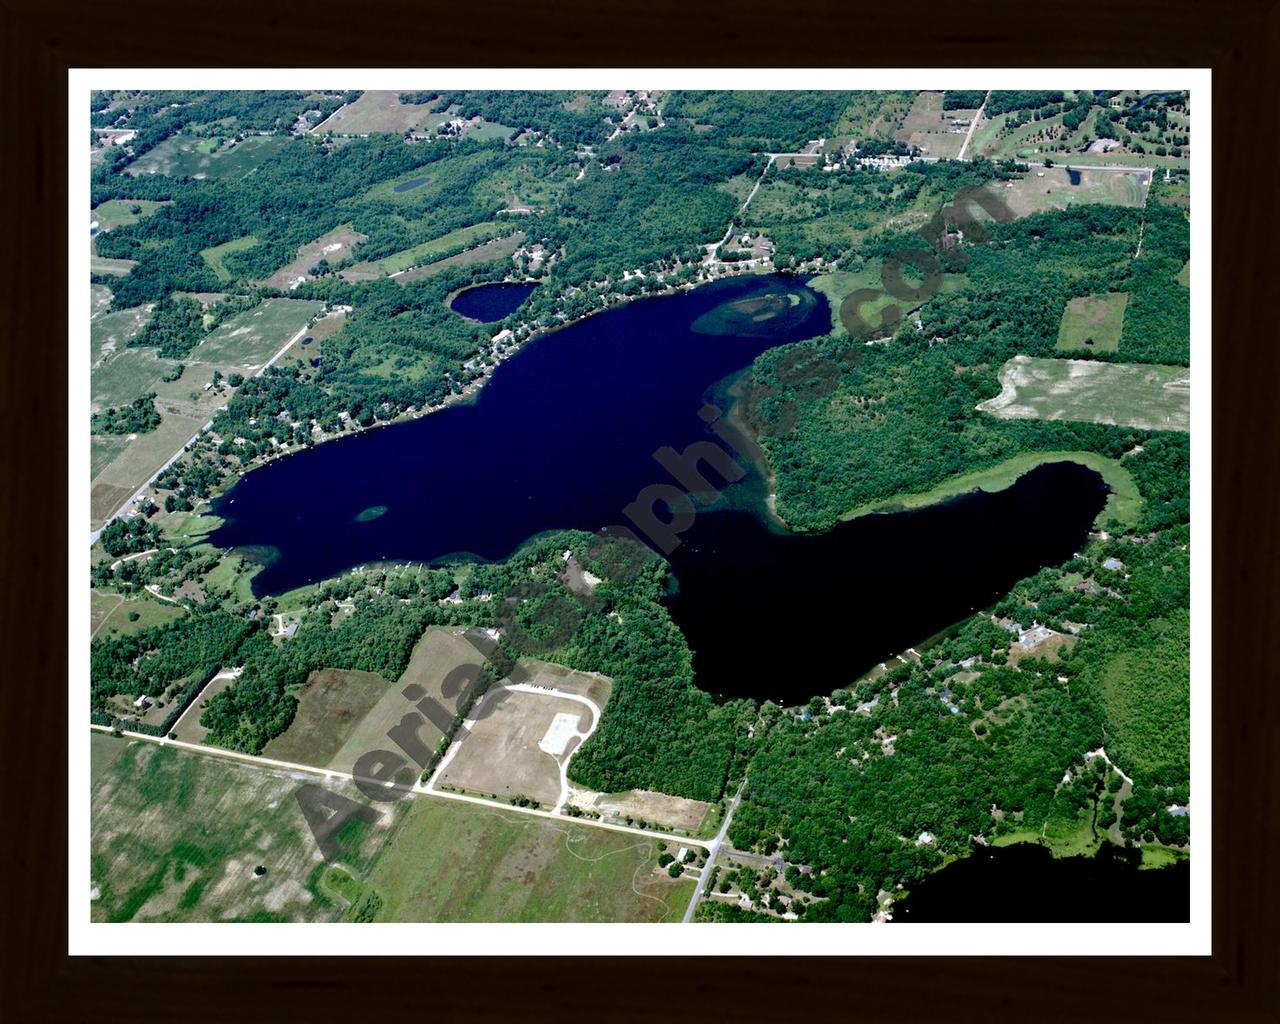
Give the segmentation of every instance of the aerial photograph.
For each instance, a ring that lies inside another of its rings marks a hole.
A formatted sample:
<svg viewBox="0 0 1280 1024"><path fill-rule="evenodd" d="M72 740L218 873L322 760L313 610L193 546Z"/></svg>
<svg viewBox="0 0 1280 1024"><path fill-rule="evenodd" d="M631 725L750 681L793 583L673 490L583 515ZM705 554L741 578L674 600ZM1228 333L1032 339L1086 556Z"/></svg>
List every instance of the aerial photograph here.
<svg viewBox="0 0 1280 1024"><path fill-rule="evenodd" d="M90 248L86 437L88 507L72 506L73 557L90 545L72 733L85 733L89 878L72 873L73 916L106 923L782 923L880 924L868 934L911 932L913 924L1183 923L1191 918L1191 244L1192 90L952 90L422 89L98 89L89 98L88 209L72 206L72 232Z"/></svg>

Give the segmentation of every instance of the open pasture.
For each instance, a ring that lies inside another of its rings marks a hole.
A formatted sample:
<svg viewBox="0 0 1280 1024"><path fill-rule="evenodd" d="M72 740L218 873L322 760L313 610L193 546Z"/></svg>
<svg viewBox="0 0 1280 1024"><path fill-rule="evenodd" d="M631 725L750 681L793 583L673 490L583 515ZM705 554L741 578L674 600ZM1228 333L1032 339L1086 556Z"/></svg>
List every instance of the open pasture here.
<svg viewBox="0 0 1280 1024"><path fill-rule="evenodd" d="M270 742L263 751L264 756L279 760L322 767L332 760L356 726L390 690L390 684L376 673L336 669L326 669L312 672L298 694L298 706L293 721L284 733Z"/></svg>
<svg viewBox="0 0 1280 1024"><path fill-rule="evenodd" d="M431 627L414 648L409 664L401 677L354 726L326 767L350 773L358 758L368 751L386 747L388 743L387 733L425 697L412 701L403 695L403 690L410 685L417 685L431 698L430 711L418 734L429 749L434 749L457 712L464 706L480 677L480 669L495 644L482 631ZM454 669L468 665L457 687L444 688L446 679ZM475 645L468 640L467 635L475 639Z"/></svg>
<svg viewBox="0 0 1280 1024"><path fill-rule="evenodd" d="M142 330L150 316L150 306L140 306L113 312L101 312L94 315L90 323L91 353L91 368L95 371L103 367L114 358L121 358L126 355L128 342ZM108 291L108 303L111 296Z"/></svg>
<svg viewBox="0 0 1280 1024"><path fill-rule="evenodd" d="M976 110L944 110L942 92L924 91L917 94L910 111L894 134L894 138L910 146L919 147L925 156L941 158L954 158L958 156L964 142L969 123L976 114Z"/></svg>
<svg viewBox="0 0 1280 1024"><path fill-rule="evenodd" d="M446 119L448 115L434 113L434 104L408 104L400 102L399 92L390 90L367 90L356 100L338 110L313 130L313 134L358 135L381 133L400 134L426 126L432 127Z"/></svg>
<svg viewBox="0 0 1280 1024"><path fill-rule="evenodd" d="M882 261L874 260L855 271L836 270L819 276L810 281L810 286L827 297L831 306L832 330L837 333L857 332L861 337L865 332L864 324L873 328L881 324L885 311L892 306L898 306L900 316L916 303L898 299L884 289L882 278ZM938 293L951 293L964 287L969 282L965 274L943 274ZM889 335L896 327L892 322L884 325L883 331L874 330L872 336ZM875 291L877 296L856 300L851 298L855 292ZM911 268L906 266L903 273L911 286L923 284L922 280L911 281Z"/></svg>
<svg viewBox="0 0 1280 1024"><path fill-rule="evenodd" d="M319 357L323 349L325 341L341 332L346 324L346 311L331 311L318 320L282 354L276 364L280 366L301 366L305 369L310 367L310 360Z"/></svg>
<svg viewBox="0 0 1280 1024"><path fill-rule="evenodd" d="M138 263L130 259L101 257L94 254L90 258L90 272L94 275L106 275L123 276L129 273Z"/></svg>
<svg viewBox="0 0 1280 1024"><path fill-rule="evenodd" d="M900 91L859 91L851 94L849 102L836 124L834 136L848 136L855 139L890 139L900 128L915 104L915 93Z"/></svg>
<svg viewBox="0 0 1280 1024"><path fill-rule="evenodd" d="M1055 348L1059 351L1076 351L1115 352L1119 346L1125 310L1129 297L1127 293L1108 293L1100 295L1074 297L1065 307Z"/></svg>
<svg viewBox="0 0 1280 1024"><path fill-rule="evenodd" d="M524 240L524 232L518 231L505 237L496 238L457 254L412 269L398 275L395 279L400 286L433 275L451 267L509 259Z"/></svg>
<svg viewBox="0 0 1280 1024"><path fill-rule="evenodd" d="M296 258L267 277L261 284L272 289L286 290L303 281L312 279L311 271L322 261L336 263L347 258L355 246L367 240L367 236L356 231L348 224L333 230L317 239L298 248Z"/></svg>
<svg viewBox="0 0 1280 1024"><path fill-rule="evenodd" d="M1033 168L1020 179L992 183L985 187L1018 218L1052 210L1062 210L1074 205L1095 204L1138 207L1143 205L1150 178L1150 171L1109 171L1089 169L1070 171L1064 166ZM1078 184L1072 184L1072 175L1078 178Z"/></svg>
<svg viewBox="0 0 1280 1024"><path fill-rule="evenodd" d="M1122 364L1080 360L1035 358L1019 355L1008 361L1000 371L1001 394L976 406L981 411L1006 419L1029 418L1112 424L1149 429L1188 431L1190 424L1190 369L1183 367L1149 364Z"/></svg>
<svg viewBox="0 0 1280 1024"><path fill-rule="evenodd" d="M581 742L579 735L589 732L594 724L594 712L585 704L548 694L523 692L496 685L479 700L472 716L474 721L456 736L454 749L436 779L437 784L479 794L491 794L501 798L523 795L552 808L561 794L560 768Z"/></svg>
<svg viewBox="0 0 1280 1024"><path fill-rule="evenodd" d="M368 280L383 275L394 275L421 264L430 262L461 247L470 246L504 230L504 226L492 221L488 221L455 230L437 238L397 252L378 260L359 263L342 272L341 276L350 281Z"/></svg>
<svg viewBox="0 0 1280 1024"><path fill-rule="evenodd" d="M91 334L98 349L91 373L91 412L97 412L111 406L125 405L154 388L161 376L167 374L175 364L158 356L154 347L127 347L127 340L141 328L144 316L133 318L134 310L104 316L92 325Z"/></svg>
<svg viewBox="0 0 1280 1024"><path fill-rule="evenodd" d="M201 250L200 255L221 282L229 282L236 276L225 266L224 259L227 254L249 249L260 243L255 236L249 235Z"/></svg>
<svg viewBox="0 0 1280 1024"><path fill-rule="evenodd" d="M385 846L368 878L384 902L379 921L422 922L678 922L696 883L690 878L671 879L657 864L658 848L655 839L437 798L415 797L390 842Z"/></svg>
<svg viewBox="0 0 1280 1024"><path fill-rule="evenodd" d="M105 201L91 210L91 221L97 222L99 232L106 232L118 227L131 225L154 213L163 206L168 205L167 201L119 199Z"/></svg>
<svg viewBox="0 0 1280 1024"><path fill-rule="evenodd" d="M200 179L237 179L247 175L290 143L289 139L276 136L250 136L237 143L230 139L222 140L191 135L177 135L165 140L138 158L126 168L124 173L134 176L158 174L171 177L188 177Z"/></svg>
<svg viewBox="0 0 1280 1024"><path fill-rule="evenodd" d="M105 746L97 752L101 769L91 797L91 916L93 921L339 921L344 909L317 891L314 882L323 861L295 798L303 779L286 772L239 764L146 742L104 737L126 748L113 757ZM393 816L385 812L378 825L350 824L344 836L353 863L364 866L388 836ZM361 799L352 785L332 779L325 786L350 799Z"/></svg>
<svg viewBox="0 0 1280 1024"><path fill-rule="evenodd" d="M258 307L233 317L208 334L190 354L189 363L204 363L227 370L256 371L263 365L323 307L319 301L279 298L265 299Z"/></svg>

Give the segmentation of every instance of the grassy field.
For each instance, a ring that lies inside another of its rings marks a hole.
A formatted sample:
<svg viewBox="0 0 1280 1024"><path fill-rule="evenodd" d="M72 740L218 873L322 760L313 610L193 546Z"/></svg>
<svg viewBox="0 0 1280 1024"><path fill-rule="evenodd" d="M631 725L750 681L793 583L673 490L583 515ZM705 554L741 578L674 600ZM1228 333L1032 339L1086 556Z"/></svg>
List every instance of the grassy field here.
<svg viewBox="0 0 1280 1024"><path fill-rule="evenodd" d="M1188 261L1176 277L1177 282L1185 287L1190 287L1191 281L1191 274L1190 261Z"/></svg>
<svg viewBox="0 0 1280 1024"><path fill-rule="evenodd" d="M1117 461L1090 451L1023 452L989 468L961 474L926 492L899 495L889 500L861 506L841 516L841 520L850 520L864 515L921 508L978 490L996 492L1011 486L1019 478L1042 464L1065 461L1074 462L1094 470L1101 475L1111 490L1105 508L1099 513L1098 522L1103 522L1112 517L1127 525L1133 524L1143 503L1136 485L1128 471Z"/></svg>
<svg viewBox="0 0 1280 1024"><path fill-rule="evenodd" d="M832 330L838 334L848 333L851 325L857 324L858 319L871 326L879 325L884 309L896 304L903 315L912 304L909 300L900 300L884 290L881 278L882 262L877 260L856 271L836 271L813 278L808 285L827 297L831 306ZM938 295L958 291L967 285L968 279L965 274L943 274ZM851 294L865 288L879 293L878 297L857 304L845 302ZM884 334L891 333L894 325L887 325ZM905 272L909 274L912 268L906 267ZM923 283L918 279L913 284Z"/></svg>
<svg viewBox="0 0 1280 1024"><path fill-rule="evenodd" d="M117 759L124 753L128 744L113 736L92 730L90 737L90 785L95 785L106 774Z"/></svg>
<svg viewBox="0 0 1280 1024"><path fill-rule="evenodd" d="M377 276L395 274L420 264L430 262L437 257L463 246L470 246L504 230L505 226L496 222L489 221L459 229L435 239L392 254L379 260L357 264L342 272L342 276L349 280L365 280Z"/></svg>
<svg viewBox="0 0 1280 1024"><path fill-rule="evenodd" d="M91 210L91 220L97 221L99 232L105 232L118 227L131 225L152 214L161 207L169 203L160 201L120 199L121 200L107 200ZM133 212L136 207L138 212Z"/></svg>
<svg viewBox="0 0 1280 1024"><path fill-rule="evenodd" d="M690 879L673 880L658 866L656 840L457 802L423 797L414 799L396 832L379 857L367 881L385 901L378 921L512 922L539 921L602 922L678 921L696 884Z"/></svg>
<svg viewBox="0 0 1280 1024"><path fill-rule="evenodd" d="M115 593L100 594L94 591L91 601L91 629L101 636L112 634L129 634L171 621L183 614L185 610L182 605L161 601L148 596L123 597ZM137 619L131 619L130 615L136 615Z"/></svg>
<svg viewBox="0 0 1280 1024"><path fill-rule="evenodd" d="M267 287L286 291L300 279L310 279L310 272L323 260L335 263L347 258L355 246L367 240L367 236L356 231L348 224L339 227L315 240L298 248L296 258L288 264L274 272L261 283Z"/></svg>
<svg viewBox="0 0 1280 1024"><path fill-rule="evenodd" d="M403 285L433 275L451 267L509 259L524 239L524 232L518 231L503 238L496 238L468 250L407 271L396 278L398 284Z"/></svg>
<svg viewBox="0 0 1280 1024"><path fill-rule="evenodd" d="M1067 168L1056 167L1033 167L1023 178L988 185L987 189L1018 218L1052 210L1062 210L1074 205L1096 204L1138 207L1145 201L1147 173L1116 171L1077 171L1080 183L1073 185Z"/></svg>
<svg viewBox="0 0 1280 1024"><path fill-rule="evenodd" d="M1070 300L1065 307L1055 348L1059 351L1078 351L1115 352L1119 345L1128 295L1122 292L1077 297Z"/></svg>
<svg viewBox="0 0 1280 1024"><path fill-rule="evenodd" d="M1190 370L1182 367L1147 364L1124 364L1062 359L1042 359L1016 355L1000 371L1002 394L977 405L979 410L1003 418L1055 419L1130 426L1142 428L1187 431L1190 425Z"/></svg>
<svg viewBox="0 0 1280 1024"><path fill-rule="evenodd" d="M864 139L889 139L900 127L912 108L915 100L915 94L908 92L876 91L862 91L853 93L848 105L836 124L834 135Z"/></svg>
<svg viewBox="0 0 1280 1024"><path fill-rule="evenodd" d="M150 316L150 306L141 306L112 312L99 312L92 317L90 324L91 354L91 369L96 372L114 357L123 358L128 354L127 345L143 328Z"/></svg>
<svg viewBox="0 0 1280 1024"><path fill-rule="evenodd" d="M968 126L962 127L952 124L953 120L971 121L977 110L944 110L942 92L923 91L917 95L909 112L894 135L896 139L910 146L918 146L926 156L942 158L955 158L962 149Z"/></svg>
<svg viewBox="0 0 1280 1024"><path fill-rule="evenodd" d="M225 266L223 261L225 256L230 253L246 250L259 244L259 240L255 236L249 235L215 246L201 250L200 254L205 262L214 272L220 281L227 282L231 281L234 276Z"/></svg>
<svg viewBox="0 0 1280 1024"><path fill-rule="evenodd" d="M225 322L204 338L189 356L189 364L202 363L221 368L226 372L228 368L251 372L257 370L314 316L318 314L323 304L317 301L279 298L265 299L260 305Z"/></svg>
<svg viewBox="0 0 1280 1024"><path fill-rule="evenodd" d="M122 276L127 274L137 265L136 261L126 259L102 257L93 254L90 259L90 268L91 274L100 275L111 275Z"/></svg>
<svg viewBox="0 0 1280 1024"><path fill-rule="evenodd" d="M161 359L151 347L125 348L128 338L137 333L145 319L144 310L131 310L102 316L91 328L91 333L102 346L102 352L91 372L91 410L95 412L107 407L127 404L148 391L176 365L173 361ZM120 318L111 323L98 325L109 318Z"/></svg>
<svg viewBox="0 0 1280 1024"><path fill-rule="evenodd" d="M427 748L434 749L458 709L463 706L479 676L479 668L486 657L463 637L463 630L434 627L427 631L417 645L403 675L353 727L326 767L349 772L358 758L367 752L387 746L387 733L416 705L401 693L411 683L420 687L444 710L434 712L418 731ZM475 666L469 678L453 692L445 693L443 683L452 670L463 665Z"/></svg>
<svg viewBox="0 0 1280 1024"><path fill-rule="evenodd" d="M316 134L323 135L328 133L357 135L376 133L391 133L400 134L429 124L433 125L444 119L446 115L433 113L433 104L405 104L400 102L398 92L385 90L367 90L355 102L345 106L320 125Z"/></svg>
<svg viewBox="0 0 1280 1024"><path fill-rule="evenodd" d="M346 324L346 315L344 311L335 312L331 311L315 323L304 336L300 338L282 354L276 365L283 366L302 366L307 373L311 373L310 360L321 355L324 349L324 343L342 331Z"/></svg>
<svg viewBox="0 0 1280 1024"><path fill-rule="evenodd" d="M327 669L311 673L298 695L299 704L293 721L285 732L267 745L263 752L264 756L274 759L323 767L333 759L357 725L390 690L390 684L376 673L333 669ZM401 697L407 711L410 703Z"/></svg>
<svg viewBox="0 0 1280 1024"><path fill-rule="evenodd" d="M101 769L91 797L91 881L97 896L90 904L93 921L320 921L341 919L345 910L316 889L323 862L295 798L301 783L287 773L240 765L190 752L103 735L124 749L114 756L101 744L97 755ZM390 832L392 817L385 814L378 826L348 825L347 846L356 871L364 868ZM352 786L332 780L325 786L354 800L360 797Z"/></svg>
<svg viewBox="0 0 1280 1024"><path fill-rule="evenodd" d="M215 148L212 144L218 140L189 135L177 135L162 142L141 156L125 169L125 173L134 176L157 174L173 177L189 177L203 179L240 178L249 174L260 164L289 144L290 139L274 136L250 136L238 143L223 142Z"/></svg>
<svg viewBox="0 0 1280 1024"><path fill-rule="evenodd" d="M114 352L94 369L91 380L94 408L126 404L147 391L155 391L162 422L155 430L128 438L122 448L113 440L97 444L91 493L91 521L96 527L197 433L227 399L205 388L215 371L253 373L280 349L322 307L320 302L270 298L254 309L241 314L211 332L185 360L186 370L179 380L165 383L162 379L176 364L171 360L160 359L151 348L127 348Z"/></svg>

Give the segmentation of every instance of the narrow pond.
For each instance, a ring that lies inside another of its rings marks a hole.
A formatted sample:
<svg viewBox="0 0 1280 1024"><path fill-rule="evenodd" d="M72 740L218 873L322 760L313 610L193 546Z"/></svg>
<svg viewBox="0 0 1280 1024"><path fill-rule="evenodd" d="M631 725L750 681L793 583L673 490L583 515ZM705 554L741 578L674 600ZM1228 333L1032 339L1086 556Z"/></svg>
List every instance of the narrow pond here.
<svg viewBox="0 0 1280 1024"><path fill-rule="evenodd" d="M653 453L715 438L698 414L704 403L767 348L827 332L830 321L826 300L793 278L755 278L722 282L685 293L630 303L541 338L501 366L472 403L320 446L279 460L242 478L214 507L226 523L210 539L219 546L271 551L254 584L258 593L277 593L373 560L441 562L463 555L496 561L547 529L632 525L622 512L648 486L674 482ZM975 494L920 511L862 517L821 535L791 536L764 514L764 484L745 457L736 458L747 474L714 507L700 512L669 556L677 583L670 610L693 647L698 685L716 694L774 700L791 706L850 682L883 659L994 600L1019 578L1072 556L1106 499L1105 485L1095 472L1070 463L1043 466L999 494Z"/></svg>

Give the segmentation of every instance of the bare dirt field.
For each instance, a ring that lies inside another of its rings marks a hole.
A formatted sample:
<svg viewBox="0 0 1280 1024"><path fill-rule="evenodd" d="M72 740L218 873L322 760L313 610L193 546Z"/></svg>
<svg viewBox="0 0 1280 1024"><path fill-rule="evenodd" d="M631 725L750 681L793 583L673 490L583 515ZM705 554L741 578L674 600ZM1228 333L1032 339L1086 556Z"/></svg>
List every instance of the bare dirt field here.
<svg viewBox="0 0 1280 1024"><path fill-rule="evenodd" d="M298 282L312 279L311 271L324 259L332 264L348 258L356 245L367 240L367 236L355 231L350 225L344 225L298 248L296 259L270 275L260 284L274 289L287 290L295 286Z"/></svg>
<svg viewBox="0 0 1280 1024"><path fill-rule="evenodd" d="M386 90L367 90L353 103L341 108L313 130L315 134L323 135L327 133L357 135L376 133L402 133L421 127L428 122L440 121L443 115L433 115L433 104L404 104L399 102L399 92Z"/></svg>
<svg viewBox="0 0 1280 1024"><path fill-rule="evenodd" d="M586 697L603 708L611 692L612 682L607 676L567 668L563 666L529 659L521 659L509 680L516 683L526 683L536 686L556 689Z"/></svg>
<svg viewBox="0 0 1280 1024"><path fill-rule="evenodd" d="M477 721L455 739L455 747L435 783L479 794L491 794L501 798L523 795L550 807L556 804L561 794L561 763L567 761L580 742L579 736L592 729L594 714L588 706L565 698L495 687L484 696L473 713Z"/></svg>
<svg viewBox="0 0 1280 1024"><path fill-rule="evenodd" d="M1120 364L1082 360L1033 358L1019 355L1007 362L1000 372L1001 394L978 405L978 410L1006 419L1033 418L1122 425L1148 429L1188 431L1190 424L1190 369L1183 367L1148 364Z"/></svg>
<svg viewBox="0 0 1280 1024"><path fill-rule="evenodd" d="M426 698L411 701L401 693L409 685L418 685L432 701L428 706L427 720L418 732L426 746L433 749L451 723L453 715L465 704L478 680L479 670L494 642L479 630L467 630L432 626L424 635L415 648L406 671L358 723L326 767L350 773L358 758L369 751L388 747L387 732ZM461 666L471 666L456 678L446 692L445 681L452 671ZM481 649L464 637L464 632L475 638Z"/></svg>
<svg viewBox="0 0 1280 1024"><path fill-rule="evenodd" d="M604 821L630 817L684 832L696 833L713 805L705 802L647 790L632 790L615 793L601 793L574 787L567 802L583 809L599 811Z"/></svg>
<svg viewBox="0 0 1280 1024"><path fill-rule="evenodd" d="M333 669L325 669L311 673L298 695L299 704L293 721L285 732L267 745L263 752L265 757L320 767L326 766L338 752L355 727L390 690L390 684L376 673Z"/></svg>

